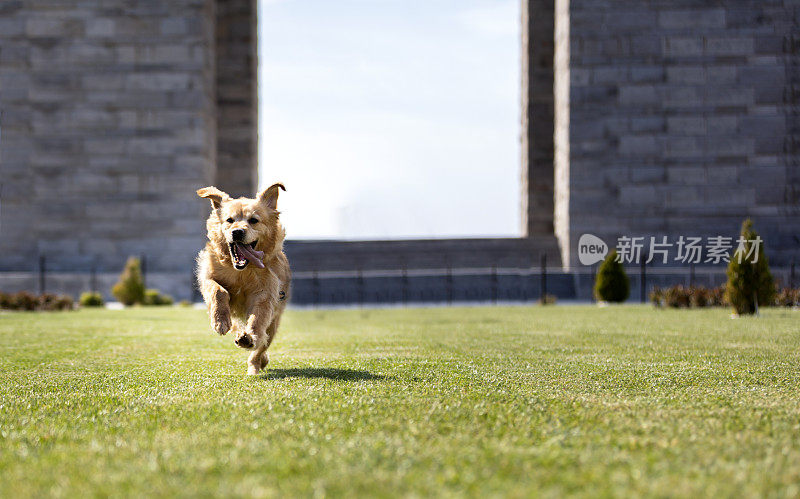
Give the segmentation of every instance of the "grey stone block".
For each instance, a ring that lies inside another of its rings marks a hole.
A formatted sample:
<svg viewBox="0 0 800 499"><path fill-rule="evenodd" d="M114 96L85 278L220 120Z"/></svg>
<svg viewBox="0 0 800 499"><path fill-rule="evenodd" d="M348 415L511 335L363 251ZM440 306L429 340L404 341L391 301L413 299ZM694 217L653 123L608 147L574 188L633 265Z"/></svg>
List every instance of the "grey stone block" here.
<svg viewBox="0 0 800 499"><path fill-rule="evenodd" d="M53 16L45 16L39 15L25 20L25 31L28 36L33 37L74 37L82 35L84 27L80 20Z"/></svg>
<svg viewBox="0 0 800 499"><path fill-rule="evenodd" d="M665 72L663 67L659 66L635 66L630 68L630 81L636 83L644 83L649 82L654 83L663 82L665 79Z"/></svg>
<svg viewBox="0 0 800 499"><path fill-rule="evenodd" d="M20 19L14 18L4 18L0 17L0 38L6 39L9 38L21 37L25 32L25 24Z"/></svg>
<svg viewBox="0 0 800 499"><path fill-rule="evenodd" d="M701 87L691 86L679 86L677 87L670 87L666 89L666 93L663 102L664 106L668 108L686 108L695 109L701 106L705 103L703 94L705 90Z"/></svg>
<svg viewBox="0 0 800 499"><path fill-rule="evenodd" d="M719 184L735 185L738 181L738 177L739 167L727 165L710 165L706 168L708 183L710 185L721 185Z"/></svg>
<svg viewBox="0 0 800 499"><path fill-rule="evenodd" d="M702 36L671 36L665 38L662 46L664 55L671 57L688 57L699 56L703 54L704 45Z"/></svg>
<svg viewBox="0 0 800 499"><path fill-rule="evenodd" d="M658 15L658 25L662 28L686 30L696 28L721 28L725 27L726 18L724 9L720 8L701 8L699 9L669 10L660 11Z"/></svg>
<svg viewBox="0 0 800 499"><path fill-rule="evenodd" d="M709 135L729 135L737 132L739 118L734 115L723 115L717 114L715 115L711 115L705 118L706 124L706 130Z"/></svg>
<svg viewBox="0 0 800 499"><path fill-rule="evenodd" d="M694 65L692 66L672 66L667 68L667 81L672 84L689 85L701 85L705 83L706 79L705 68L700 65Z"/></svg>
<svg viewBox="0 0 800 499"><path fill-rule="evenodd" d="M85 30L88 37L112 37L115 33L115 23L113 19L103 18L91 18L86 21Z"/></svg>
<svg viewBox="0 0 800 499"><path fill-rule="evenodd" d="M643 117L632 117L630 120L630 130L637 133L644 132L655 132L659 133L665 130L665 120L663 116L645 116Z"/></svg>
<svg viewBox="0 0 800 499"><path fill-rule="evenodd" d="M749 56L755 53L753 37L708 37L706 43L705 52L710 55L723 56Z"/></svg>
<svg viewBox="0 0 800 499"><path fill-rule="evenodd" d="M696 164L692 166L671 166L667 168L667 180L672 185L706 185L706 171L702 164Z"/></svg>
<svg viewBox="0 0 800 499"><path fill-rule="evenodd" d="M752 138L742 137L708 137L706 140L706 150L709 155L719 157L746 156L754 152L754 141Z"/></svg>
<svg viewBox="0 0 800 499"><path fill-rule="evenodd" d="M160 27L161 33L164 35L185 35L188 31L188 24L186 18L176 17L169 17L161 20Z"/></svg>
<svg viewBox="0 0 800 499"><path fill-rule="evenodd" d="M655 137L650 135L645 135L643 136L624 136L620 138L619 147L619 153L624 156L650 156L658 154L662 151Z"/></svg>
<svg viewBox="0 0 800 499"><path fill-rule="evenodd" d="M633 183L645 183L656 184L664 182L666 179L666 168L662 166L635 166L630 169L630 178Z"/></svg>
<svg viewBox="0 0 800 499"><path fill-rule="evenodd" d="M665 141L665 156L669 158L696 158L702 156L703 150L700 140L696 137L682 137L671 135Z"/></svg>
<svg viewBox="0 0 800 499"><path fill-rule="evenodd" d="M655 87L651 85L640 85L630 86L626 85L619 88L619 104L628 105L655 104L659 102L659 97Z"/></svg>
<svg viewBox="0 0 800 499"><path fill-rule="evenodd" d="M667 119L668 126L667 126L669 133L677 135L704 135L706 132L706 120L701 116L672 116Z"/></svg>
<svg viewBox="0 0 800 499"><path fill-rule="evenodd" d="M185 90L189 88L191 80L191 75L184 73L152 72L144 72L140 73L135 73L127 75L125 79L127 89L134 90L147 90L164 91Z"/></svg>
<svg viewBox="0 0 800 499"><path fill-rule="evenodd" d="M706 67L706 75L707 83L712 84L734 83L737 79L738 71L736 66L724 65L711 65Z"/></svg>
<svg viewBox="0 0 800 499"><path fill-rule="evenodd" d="M662 193L657 190L655 186L643 185L645 186L621 186L619 189L619 201L621 205L628 206L645 206L658 205L662 203L664 198Z"/></svg>
<svg viewBox="0 0 800 499"><path fill-rule="evenodd" d="M755 93L753 88L742 88L734 87L730 88L718 87L712 90L707 92L706 101L709 105L718 106L739 106L746 107L755 103Z"/></svg>
<svg viewBox="0 0 800 499"><path fill-rule="evenodd" d="M625 82L627 78L628 70L625 66L613 66L609 67L598 67L593 70L592 78L592 82L600 84L612 83L621 84Z"/></svg>
<svg viewBox="0 0 800 499"><path fill-rule="evenodd" d="M697 186L672 186L665 192L665 200L667 208L684 209L705 206L704 188Z"/></svg>

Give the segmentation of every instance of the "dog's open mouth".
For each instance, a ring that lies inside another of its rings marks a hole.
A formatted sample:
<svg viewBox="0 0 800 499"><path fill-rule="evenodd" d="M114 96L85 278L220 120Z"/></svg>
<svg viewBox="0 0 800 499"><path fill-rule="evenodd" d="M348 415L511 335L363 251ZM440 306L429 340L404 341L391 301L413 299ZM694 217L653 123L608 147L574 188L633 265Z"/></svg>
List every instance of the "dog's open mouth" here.
<svg viewBox="0 0 800 499"><path fill-rule="evenodd" d="M229 244L230 252L234 268L238 270L243 270L251 261L256 267L264 269L264 266L262 260L264 256L264 252L255 250L257 240L250 243L234 242Z"/></svg>

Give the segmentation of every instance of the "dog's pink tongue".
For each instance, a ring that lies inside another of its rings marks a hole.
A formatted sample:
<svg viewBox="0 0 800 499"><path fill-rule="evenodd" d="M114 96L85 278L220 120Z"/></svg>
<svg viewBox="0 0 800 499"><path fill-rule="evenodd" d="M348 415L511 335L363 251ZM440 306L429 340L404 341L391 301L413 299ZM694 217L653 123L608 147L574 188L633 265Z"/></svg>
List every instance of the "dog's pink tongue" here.
<svg viewBox="0 0 800 499"><path fill-rule="evenodd" d="M237 243L238 248L242 255L249 261L258 267L263 269L265 267L262 261L265 252L256 250L245 244Z"/></svg>

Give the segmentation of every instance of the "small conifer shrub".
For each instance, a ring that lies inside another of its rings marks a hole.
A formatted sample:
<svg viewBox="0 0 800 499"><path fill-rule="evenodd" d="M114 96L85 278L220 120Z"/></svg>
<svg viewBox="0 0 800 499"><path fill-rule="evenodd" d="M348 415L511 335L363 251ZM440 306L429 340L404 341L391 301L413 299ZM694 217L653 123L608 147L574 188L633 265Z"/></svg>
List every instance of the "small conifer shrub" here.
<svg viewBox="0 0 800 499"><path fill-rule="evenodd" d="M752 221L748 218L742 223L741 236L744 242L731 256L727 271L728 278L725 295L727 302L731 304L737 315L751 315L756 313L759 306L767 306L773 304L775 300L775 285L764 249L764 244L754 230Z"/></svg>
<svg viewBox="0 0 800 499"><path fill-rule="evenodd" d="M630 283L621 262L617 261L617 251L612 249L598 269L594 290L595 297L599 300L609 302L624 302L629 297L630 291Z"/></svg>
<svg viewBox="0 0 800 499"><path fill-rule="evenodd" d="M141 271L141 267L140 260L135 257L130 257L127 262L118 282L112 288L112 295L121 303L127 306L144 303L145 289Z"/></svg>

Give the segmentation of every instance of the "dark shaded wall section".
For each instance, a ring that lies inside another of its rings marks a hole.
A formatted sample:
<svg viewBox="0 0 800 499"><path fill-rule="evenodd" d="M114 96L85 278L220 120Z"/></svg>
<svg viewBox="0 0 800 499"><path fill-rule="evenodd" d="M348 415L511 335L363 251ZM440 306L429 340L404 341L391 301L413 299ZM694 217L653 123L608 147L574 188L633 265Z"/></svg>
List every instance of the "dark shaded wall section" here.
<svg viewBox="0 0 800 499"><path fill-rule="evenodd" d="M257 187L258 176L257 167L258 136L257 25L257 0L225 0L217 2L216 13L216 127L217 139L216 144L217 162L216 185L235 197L243 196L252 197Z"/></svg>
<svg viewBox="0 0 800 499"><path fill-rule="evenodd" d="M553 236L554 162L554 87L553 66L554 44L554 0L523 0L521 7L521 74L522 78L521 87L521 185L522 232L525 237Z"/></svg>

